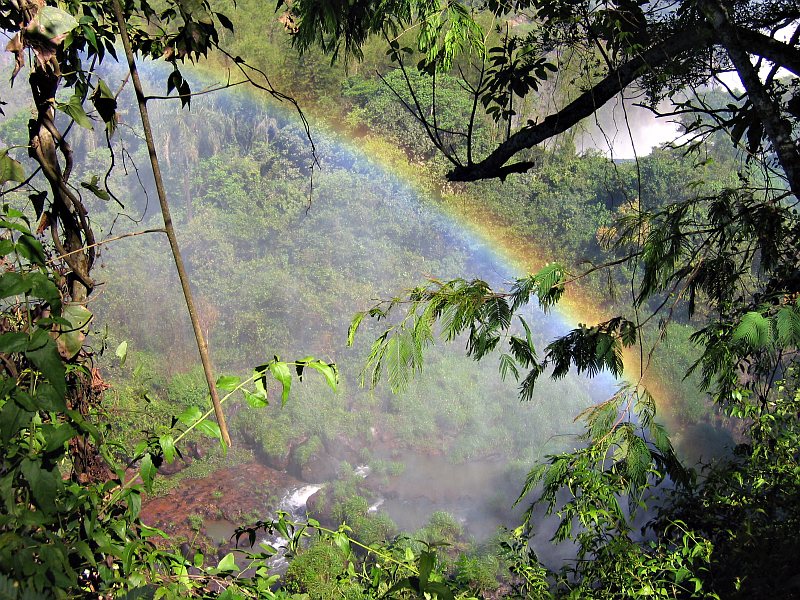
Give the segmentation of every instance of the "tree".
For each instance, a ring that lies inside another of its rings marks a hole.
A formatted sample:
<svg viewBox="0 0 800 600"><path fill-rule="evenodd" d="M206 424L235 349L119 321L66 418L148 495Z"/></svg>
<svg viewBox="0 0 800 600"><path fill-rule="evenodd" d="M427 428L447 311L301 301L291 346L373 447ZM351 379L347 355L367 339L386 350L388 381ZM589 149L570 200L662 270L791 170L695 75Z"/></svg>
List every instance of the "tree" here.
<svg viewBox="0 0 800 600"><path fill-rule="evenodd" d="M719 129L739 126L738 138L752 126L747 149L754 155L767 144L775 155L795 196L800 190L797 149L792 141L791 123L797 104L776 77L778 66L800 75L800 54L796 27L800 12L794 2L783 0L750 0L724 4L716 0L685 0L678 2L633 0L615 0L569 2L537 0L510 3L494 0L478 6L456 2L410 2L406 0L384 3L305 0L285 4L297 25L296 44L302 50L317 42L335 55L341 50L359 56L359 48L371 33L386 35L394 61L404 69L403 56L411 53L410 35L422 57L418 67L431 73L457 68L478 109L480 105L499 122L507 124L508 138L478 160L471 155L476 113L456 132L438 126L435 107L428 115L411 103L411 110L453 166L448 178L458 181L500 178L535 166L524 158L524 151L573 127L622 92L638 98L654 109L665 98L675 101L682 113L712 114ZM517 114L513 101L538 92L547 82L578 69L581 91L563 107L548 115ZM738 74L744 86L747 103L712 111L690 97L699 86L721 81L719 76L731 72ZM482 29L480 15L490 15L499 35ZM766 62L774 67L762 82L757 70ZM453 133L463 142L456 145L449 143ZM759 61L754 68L751 55Z"/></svg>
<svg viewBox="0 0 800 600"><path fill-rule="evenodd" d="M785 583L739 580L724 563L771 545L757 533L749 538L739 530L721 538L717 555L713 551L714 525L674 503L663 507L649 548L631 536L631 520L659 483L668 479L690 496L696 492L718 521L737 520L731 476L746 490L744 514L762 513L750 490L765 486L777 493L770 500L770 539L789 534L795 518L778 508L797 501L796 476L787 486L778 471L795 469L797 459L771 450L778 442L760 439L763 430L742 424L751 441L744 454L781 464L768 474L729 464L706 487L677 461L667 435L655 420L655 404L643 381L656 349L641 345L648 327L657 329L656 346L676 319L689 322L700 304L709 315L694 325L693 339L703 354L690 370L702 373L702 384L730 416L781 422L782 435L792 437L797 417L783 422L795 400L777 382L787 376L793 389L800 336L800 224L796 209L800 194L800 156L797 137L800 64L800 9L796 2L691 0L677 2L636 0L487 2L482 4L396 1L386 3L298 0L285 4L296 26L296 43L302 50L318 42L328 52L356 55L369 34L382 34L408 89L396 94L451 165L448 178L459 182L499 178L537 168L528 151L578 124L616 96L635 98L660 115L681 117L687 134L686 152L699 148L705 138L725 133L742 156L738 185L660 205L640 192L605 241L614 254L584 273L570 273L558 263L512 282L509 290L494 290L480 280L432 281L402 297L378 303L353 319L350 340L366 317L387 322L369 354L366 373L375 384L384 372L395 388L407 380L408 372L422 369L424 350L439 327L448 341L466 337L467 354L479 360L500 349L500 372L520 380L520 397L529 399L537 379L546 374L558 379L572 369L592 375L604 369L618 376L624 371L623 350L639 345L641 360L632 385L582 415L586 424L585 447L556 457L531 471L523 493L562 517L555 539L575 539L580 561L561 572L559 592L572 597L689 596L723 594L762 595L791 593ZM625 265L630 273L631 302L621 315L598 324L583 324L538 351L520 311L532 302L549 311L575 281L594 271ZM472 99L472 113L460 127L441 127L436 82L441 73L457 74ZM565 76L578 82L561 108L541 114L519 112L520 100L533 95L544 97ZM426 103L406 65L416 56L430 89ZM493 126L503 131L505 140L487 147L485 130ZM711 102L706 85L726 92L726 101ZM729 88L724 75L737 74L745 91ZM783 566L793 550L769 556ZM758 573L755 559L743 572ZM630 499L627 511L618 504L621 497Z"/></svg>
<svg viewBox="0 0 800 600"><path fill-rule="evenodd" d="M268 375L280 382L284 402L292 381L292 366L299 375L306 367L319 371L334 389L337 377L334 365L307 358L291 364L275 358L258 367L248 381L222 377L217 383L227 396L218 400L200 327L195 327L214 409L205 412L195 405L173 419L167 434L152 435L138 446L129 465L120 464L91 416L106 386L92 360L92 351L82 346L92 314L85 306L96 284L91 272L100 242L96 239L82 193L117 200L109 186L110 169L102 180L72 181L74 156L68 135L73 126L91 129L96 121L103 122L113 170L115 150L111 139L117 125L117 96L97 74L97 66L123 46L137 98L166 226L133 234L159 232L175 238L158 171L159 166L148 122L147 103L137 75L134 52L147 58L163 58L172 64L165 97L189 106L192 93L178 66L187 59L194 61L218 46L218 27L231 29L230 21L207 2L161 2L157 12L147 2L95 1L63 4L41 0L13 0L0 6L0 23L15 57L12 81L22 72L29 55L28 84L34 115L28 123L27 151L33 165L31 173L4 148L0 152L0 181L2 196L27 195L39 226L32 227L28 214L2 203L0 358L0 504L0 538L0 587L7 598L100 596L140 588L155 581L190 595L195 586L186 576L188 564L180 555L156 551L138 517L141 503L140 479L149 490L160 462L171 462L181 453L177 444L195 429L229 443L220 407L235 392L244 391L253 406L267 405L265 382ZM242 59L233 61L243 78L230 86L248 81L278 98L292 101L266 84L255 83ZM224 558L208 575L218 581L237 570L232 556ZM190 314L194 312L185 273L180 274ZM127 346L121 343L115 354L124 362ZM36 238L49 231L52 247ZM181 261L175 243L171 244L180 273ZM139 474L132 477L126 470L135 466ZM215 411L219 425L207 419Z"/></svg>

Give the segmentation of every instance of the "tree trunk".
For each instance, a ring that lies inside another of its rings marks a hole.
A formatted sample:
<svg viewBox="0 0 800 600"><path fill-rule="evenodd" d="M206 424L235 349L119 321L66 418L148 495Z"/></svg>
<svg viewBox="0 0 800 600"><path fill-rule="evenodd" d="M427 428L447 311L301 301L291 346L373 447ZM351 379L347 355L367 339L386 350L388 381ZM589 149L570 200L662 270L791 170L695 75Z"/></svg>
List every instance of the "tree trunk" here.
<svg viewBox="0 0 800 600"><path fill-rule="evenodd" d="M700 0L699 5L709 23L715 31L721 44L726 50L736 69L749 98L763 123L766 134L785 174L790 188L795 197L800 198L800 152L792 136L791 122L782 118L778 101L769 94L761 80L759 75L728 17L725 7L717 0Z"/></svg>

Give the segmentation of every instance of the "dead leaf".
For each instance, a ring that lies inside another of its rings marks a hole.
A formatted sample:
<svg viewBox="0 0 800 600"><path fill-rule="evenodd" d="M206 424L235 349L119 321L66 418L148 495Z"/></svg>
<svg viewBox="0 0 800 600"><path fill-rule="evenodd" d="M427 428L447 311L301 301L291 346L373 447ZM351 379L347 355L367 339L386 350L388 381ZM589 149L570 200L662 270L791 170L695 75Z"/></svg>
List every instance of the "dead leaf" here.
<svg viewBox="0 0 800 600"><path fill-rule="evenodd" d="M21 32L17 32L17 34L13 36L6 46L6 51L14 53L15 59L15 66L11 78L12 86L16 76L25 64L24 49L24 45L22 39Z"/></svg>
<svg viewBox="0 0 800 600"><path fill-rule="evenodd" d="M283 24L285 29L289 34L294 35L299 31L299 27L296 22L293 14L286 10L278 19L278 21Z"/></svg>

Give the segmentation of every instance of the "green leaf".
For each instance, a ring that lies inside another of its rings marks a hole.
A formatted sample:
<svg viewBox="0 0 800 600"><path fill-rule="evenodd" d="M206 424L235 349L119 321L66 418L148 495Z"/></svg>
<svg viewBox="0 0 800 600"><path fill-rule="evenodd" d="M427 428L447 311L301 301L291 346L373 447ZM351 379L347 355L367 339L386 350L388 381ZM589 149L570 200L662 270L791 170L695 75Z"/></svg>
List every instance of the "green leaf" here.
<svg viewBox="0 0 800 600"><path fill-rule="evenodd" d="M132 519L138 519L141 509L142 500L140 491L136 489L130 489L128 495L123 497L127 500L128 512Z"/></svg>
<svg viewBox="0 0 800 600"><path fill-rule="evenodd" d="M320 360L313 360L307 363L307 366L314 369L323 374L329 387L335 392L337 391L338 377L338 371L334 363L326 363Z"/></svg>
<svg viewBox="0 0 800 600"><path fill-rule="evenodd" d="M23 274L15 272L7 272L0 275L0 299L25 293L30 290L30 284Z"/></svg>
<svg viewBox="0 0 800 600"><path fill-rule="evenodd" d="M36 390L35 397L35 402L39 410L63 412L66 411L65 396L49 383L40 383ZM73 416L73 422L82 426L86 425L85 421L78 421Z"/></svg>
<svg viewBox="0 0 800 600"><path fill-rule="evenodd" d="M226 392L230 392L234 390L241 382L241 378L234 376L222 376L218 378L216 384L217 388L221 390Z"/></svg>
<svg viewBox="0 0 800 600"><path fill-rule="evenodd" d="M389 383L392 390L396 393L405 389L409 382L412 370L411 366L412 346L413 342L406 333L398 333L389 339L384 354L384 361Z"/></svg>
<svg viewBox="0 0 800 600"><path fill-rule="evenodd" d="M120 361L120 366L124 366L127 358L128 350L128 341L122 341L117 347L115 351L115 355Z"/></svg>
<svg viewBox="0 0 800 600"><path fill-rule="evenodd" d="M350 541L348 537L345 533L339 532L335 532L332 536L333 541L336 546L347 556L351 555L351 550Z"/></svg>
<svg viewBox="0 0 800 600"><path fill-rule="evenodd" d="M93 176L91 181L85 182L87 181L81 182L80 186L95 194L94 195L102 200L110 200L111 196L105 189L100 188L97 184L98 178L95 176Z"/></svg>
<svg viewBox="0 0 800 600"><path fill-rule="evenodd" d="M168 434L164 434L159 437L159 443L163 452L164 459L169 463L173 462L175 458L176 451L174 443L174 439L172 435Z"/></svg>
<svg viewBox="0 0 800 600"><path fill-rule="evenodd" d="M205 419L196 425L196 430L210 437L220 440L222 440L220 429L218 424L212 421Z"/></svg>
<svg viewBox="0 0 800 600"><path fill-rule="evenodd" d="M24 476L27 481L36 504L42 511L49 514L55 512L56 507L54 500L57 495L61 480L55 471L44 469L40 462L28 458L24 458L19 466Z"/></svg>
<svg viewBox="0 0 800 600"><path fill-rule="evenodd" d="M18 239L16 249L20 255L31 263L44 267L46 264L47 260L41 243L31 235L27 234L24 234Z"/></svg>
<svg viewBox="0 0 800 600"><path fill-rule="evenodd" d="M153 463L150 453L146 453L142 459L140 465L140 474L145 487L148 491L152 488L152 484L156 473L156 469Z"/></svg>
<svg viewBox="0 0 800 600"><path fill-rule="evenodd" d="M426 589L429 578L435 563L435 556L433 552L427 551L422 551L418 560L418 565L420 580L420 591L424 591Z"/></svg>
<svg viewBox="0 0 800 600"><path fill-rule="evenodd" d="M800 312L793 306L785 306L779 310L774 319L777 339L780 344L786 346L800 346Z"/></svg>
<svg viewBox="0 0 800 600"><path fill-rule="evenodd" d="M22 332L7 332L0 335L0 352L8 354L20 352L24 351L28 345L28 335Z"/></svg>
<svg viewBox="0 0 800 600"><path fill-rule="evenodd" d="M59 290L51 279L43 273L39 272L27 273L25 277L30 294L35 297L46 301L57 315L61 310L61 296Z"/></svg>
<svg viewBox="0 0 800 600"><path fill-rule="evenodd" d="M115 97L106 84L102 79L98 79L94 92L91 98L93 105L111 133L116 127L116 114L117 102ZM108 199L108 194L105 190L101 190L102 195L95 191L96 194L103 199Z"/></svg>
<svg viewBox="0 0 800 600"><path fill-rule="evenodd" d="M46 452L50 453L63 450L64 444L78 433L71 425L65 423L57 427L50 426L45 437L47 441Z"/></svg>
<svg viewBox="0 0 800 600"><path fill-rule="evenodd" d="M30 340L29 346L29 350L25 352L26 357L37 367L55 389L62 395L66 395L66 371L61 357L59 353L55 342L46 331L37 328Z"/></svg>
<svg viewBox="0 0 800 600"><path fill-rule="evenodd" d="M217 570L221 572L228 572L239 571L239 567L236 565L235 556L231 551L223 557L220 561L217 566Z"/></svg>
<svg viewBox="0 0 800 600"><path fill-rule="evenodd" d="M732 337L734 341L744 341L750 346L755 349L764 347L770 341L770 321L759 312L751 311L742 316L740 323L735 329Z"/></svg>
<svg viewBox="0 0 800 600"><path fill-rule="evenodd" d="M89 130L93 129L93 123L86 113L83 107L81 97L73 94L68 103L58 103L57 108L66 114L75 121L75 123L84 128Z"/></svg>
<svg viewBox="0 0 800 600"><path fill-rule="evenodd" d="M60 326L54 329L59 334L56 340L59 349L62 355L69 359L73 358L81 350L83 342L88 332L88 327L89 323L93 317L93 313L84 306L75 304L77 305L69 305L65 307L62 314L63 318L70 323L70 327L64 327Z"/></svg>
<svg viewBox="0 0 800 600"><path fill-rule="evenodd" d="M455 600L452 592L445 583L436 581L438 582L429 582L426 587L424 591L435 594L439 598L443 600Z"/></svg>
<svg viewBox="0 0 800 600"><path fill-rule="evenodd" d="M53 6L44 6L39 9L36 16L29 27L29 33L31 28L35 28L35 32L45 37L49 40L53 40L69 32L78 27L78 21L70 14L63 10Z"/></svg>
<svg viewBox="0 0 800 600"><path fill-rule="evenodd" d="M292 379L291 371L287 363L276 360L269 363L269 368L271 373L276 380L281 383L282 387L281 402L283 406L288 400Z"/></svg>
<svg viewBox="0 0 800 600"><path fill-rule="evenodd" d="M244 395L245 399L250 406L257 409L266 407L269 403L266 397L259 394L255 394L243 389L242 391Z"/></svg>
<svg viewBox="0 0 800 600"><path fill-rule="evenodd" d="M23 168L20 162L7 155L8 150L2 150L0 153L0 185L2 185L9 181L22 182L26 179Z"/></svg>
<svg viewBox="0 0 800 600"><path fill-rule="evenodd" d="M366 312L357 312L354 316L348 329L347 340L347 346L350 347L353 345L355 336L360 325L363 320L367 314Z"/></svg>
<svg viewBox="0 0 800 600"><path fill-rule="evenodd" d="M26 409L13 401L7 401L0 411L0 440L5 446L20 431L27 427L35 413Z"/></svg>
<svg viewBox="0 0 800 600"><path fill-rule="evenodd" d="M499 371L502 379L505 380L509 371L514 376L515 380L519 380L519 372L514 361L513 357L507 354L503 354L500 356Z"/></svg>
<svg viewBox="0 0 800 600"><path fill-rule="evenodd" d="M195 406L191 406L187 408L177 417L179 421L185 425L190 426L196 422L202 417L203 413L199 407Z"/></svg>

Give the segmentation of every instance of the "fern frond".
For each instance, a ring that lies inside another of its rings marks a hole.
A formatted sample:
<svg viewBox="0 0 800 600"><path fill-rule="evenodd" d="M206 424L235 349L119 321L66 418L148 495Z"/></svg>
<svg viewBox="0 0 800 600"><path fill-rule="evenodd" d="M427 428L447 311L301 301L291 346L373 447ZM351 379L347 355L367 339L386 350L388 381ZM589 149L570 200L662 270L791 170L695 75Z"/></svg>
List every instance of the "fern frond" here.
<svg viewBox="0 0 800 600"><path fill-rule="evenodd" d="M516 380L519 380L519 371L513 357L507 354L500 355L499 370L502 380L505 380L509 371Z"/></svg>
<svg viewBox="0 0 800 600"><path fill-rule="evenodd" d="M404 330L402 332L394 335L388 341L383 359L390 387L396 393L405 389L409 383L413 367L414 341L408 331Z"/></svg>
<svg viewBox="0 0 800 600"><path fill-rule="evenodd" d="M366 312L357 312L354 316L352 320L348 329L347 338L347 347L352 347L354 340L356 334L360 325L367 314Z"/></svg>
<svg viewBox="0 0 800 600"><path fill-rule="evenodd" d="M769 342L771 338L771 326L769 320L759 312L751 311L742 316L740 322L734 330L732 337L733 341L745 341L752 349L759 349L765 347Z"/></svg>
<svg viewBox="0 0 800 600"><path fill-rule="evenodd" d="M774 318L775 337L778 343L784 346L800 346L800 311L794 306L783 306L777 313Z"/></svg>

